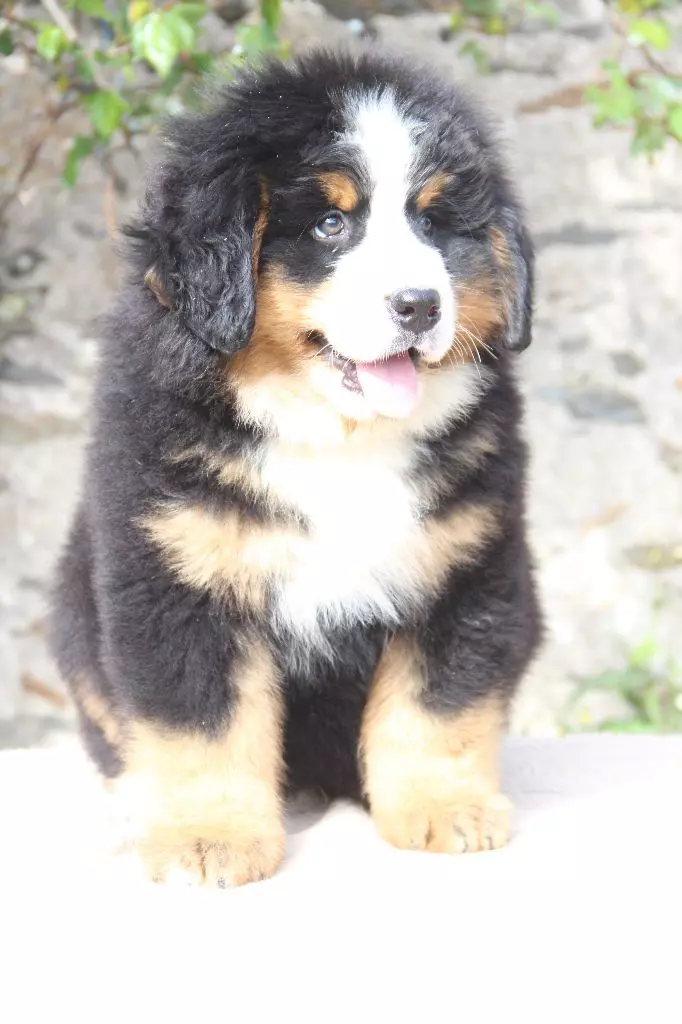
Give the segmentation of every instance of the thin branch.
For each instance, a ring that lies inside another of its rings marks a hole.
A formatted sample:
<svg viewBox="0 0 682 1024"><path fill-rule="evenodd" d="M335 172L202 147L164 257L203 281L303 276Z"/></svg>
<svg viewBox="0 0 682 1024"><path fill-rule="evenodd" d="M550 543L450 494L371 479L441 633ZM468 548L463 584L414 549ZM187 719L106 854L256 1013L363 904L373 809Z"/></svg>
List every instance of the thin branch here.
<svg viewBox="0 0 682 1024"><path fill-rule="evenodd" d="M55 0L40 0L41 4L50 15L55 23L62 31L70 43L76 43L81 46L90 64L94 81L98 88L102 90L108 89L108 85L101 75L92 50L80 37L74 25Z"/></svg>
<svg viewBox="0 0 682 1024"><path fill-rule="evenodd" d="M28 21L17 16L10 10L3 10L0 16L0 20L5 21L25 30L33 35L36 32L34 26Z"/></svg>
<svg viewBox="0 0 682 1024"><path fill-rule="evenodd" d="M17 197L23 184L35 165L37 161L43 146L50 136L60 118L68 111L73 108L74 103L66 103L49 111L47 119L28 147L22 164L13 185L7 194L0 201L0 222L2 222L8 209Z"/></svg>
<svg viewBox="0 0 682 1024"><path fill-rule="evenodd" d="M61 30L68 40L73 43L78 41L78 34L75 28L66 14L55 0L40 0L42 5L55 23Z"/></svg>

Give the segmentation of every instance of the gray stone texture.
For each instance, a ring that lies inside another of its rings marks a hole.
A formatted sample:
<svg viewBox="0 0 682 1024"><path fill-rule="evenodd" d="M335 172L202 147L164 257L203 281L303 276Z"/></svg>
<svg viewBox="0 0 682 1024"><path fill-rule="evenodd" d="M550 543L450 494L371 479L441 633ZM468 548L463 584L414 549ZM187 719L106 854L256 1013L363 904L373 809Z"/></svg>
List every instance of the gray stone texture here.
<svg viewBox="0 0 682 1024"><path fill-rule="evenodd" d="M628 133L592 128L589 111L577 105L551 105L546 98L566 87L590 81L610 48L599 2L567 3L564 28L518 32L508 39L483 40L497 73L482 78L459 52L461 38L442 41L443 13L423 12L397 18L372 10L371 27L382 42L468 83L497 120L525 199L539 251L535 344L518 361L519 374L527 399L527 428L533 454L529 517L548 626L547 643L518 698L513 724L517 733L552 734L561 725L564 703L578 677L618 666L655 623L661 657L682 656L682 306L682 148L669 147L652 165L628 156ZM0 563L0 745L58 743L71 720L63 689L44 647L44 615L51 571L78 492L98 317L106 307L121 272L107 227L129 215L143 179L143 164L128 156L115 159L118 192L95 162L87 162L76 190L62 191L57 180L70 132L80 128L76 117L60 126L8 215L0 255ZM27 141L38 128L43 83L15 57L0 63L0 174L16 172ZM308 0L287 4L282 31L297 49L319 42L338 47L359 33ZM344 5L343 16L367 19L371 16ZM613 708L596 702L594 715ZM226 41L233 30L222 21Z"/></svg>

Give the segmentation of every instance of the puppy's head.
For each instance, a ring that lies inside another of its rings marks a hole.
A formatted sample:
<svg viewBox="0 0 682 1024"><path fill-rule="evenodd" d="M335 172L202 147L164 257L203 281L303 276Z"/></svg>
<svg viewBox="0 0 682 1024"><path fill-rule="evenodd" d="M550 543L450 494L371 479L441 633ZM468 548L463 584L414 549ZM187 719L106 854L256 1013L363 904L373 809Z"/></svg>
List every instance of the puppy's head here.
<svg viewBox="0 0 682 1024"><path fill-rule="evenodd" d="M149 195L146 217L150 278L157 292L194 336L229 357L226 371L244 408L263 420L268 401L288 390L298 400L323 401L347 419L409 418L422 402L425 381L464 362L486 362L494 348L522 349L530 342L532 250L509 185L477 116L457 91L376 57L353 59L316 55L287 68L276 63L242 76L208 115L179 122L171 128L167 161Z"/></svg>

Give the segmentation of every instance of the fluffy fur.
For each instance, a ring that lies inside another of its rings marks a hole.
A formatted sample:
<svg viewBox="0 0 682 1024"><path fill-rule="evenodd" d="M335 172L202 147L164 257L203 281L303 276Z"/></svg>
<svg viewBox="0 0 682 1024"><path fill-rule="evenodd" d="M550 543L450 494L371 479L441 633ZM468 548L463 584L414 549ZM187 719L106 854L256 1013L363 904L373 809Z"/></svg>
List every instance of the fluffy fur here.
<svg viewBox="0 0 682 1024"><path fill-rule="evenodd" d="M509 808L498 792L497 745L508 702L539 641L540 624L524 530L525 449L510 354L531 341L532 250L516 198L483 120L459 90L376 53L353 58L316 54L286 65L275 62L241 74L202 115L175 120L132 237L131 278L110 317L95 388L94 423L81 503L58 572L53 620L55 653L78 706L86 746L101 771L129 797L140 831L140 850L155 879L181 872L191 880L234 885L273 873L284 850L281 800L288 789L315 787L330 796L364 797L382 835L398 846L454 852L495 847L506 840ZM361 371L391 361L416 368L417 392L408 411L386 415L371 404ZM432 296L427 330L414 333L411 300L420 291Z"/></svg>

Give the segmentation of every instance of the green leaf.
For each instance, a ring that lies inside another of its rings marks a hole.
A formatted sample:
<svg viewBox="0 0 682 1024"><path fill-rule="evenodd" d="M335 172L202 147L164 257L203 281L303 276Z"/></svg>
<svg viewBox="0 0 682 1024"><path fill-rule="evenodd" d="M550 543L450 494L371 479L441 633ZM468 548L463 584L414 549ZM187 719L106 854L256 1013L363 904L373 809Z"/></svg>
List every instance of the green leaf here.
<svg viewBox="0 0 682 1024"><path fill-rule="evenodd" d="M598 727L598 731L612 733L641 734L652 734L658 731L654 724L637 719L626 719L624 720L610 720L600 723Z"/></svg>
<svg viewBox="0 0 682 1024"><path fill-rule="evenodd" d="M273 33L276 33L280 21L281 13L281 0L260 0L260 10L261 16L264 22Z"/></svg>
<svg viewBox="0 0 682 1024"><path fill-rule="evenodd" d="M75 58L75 67L78 75L87 85L91 85L94 81L94 75L91 63L82 53Z"/></svg>
<svg viewBox="0 0 682 1024"><path fill-rule="evenodd" d="M482 28L487 35L494 35L498 36L506 33L508 25L504 17L500 15L492 15L484 20Z"/></svg>
<svg viewBox="0 0 682 1024"><path fill-rule="evenodd" d="M605 67L611 82L607 85L589 87L586 91L586 98L595 108L595 124L600 125L605 123L624 124L629 122L635 114L637 106L637 96L619 67Z"/></svg>
<svg viewBox="0 0 682 1024"><path fill-rule="evenodd" d="M481 74L486 74L490 73L490 62L486 52L475 40L469 40L461 45L458 51L461 56L470 56L474 62L477 71Z"/></svg>
<svg viewBox="0 0 682 1024"><path fill-rule="evenodd" d="M682 142L682 104L674 107L669 111L667 124L669 133Z"/></svg>
<svg viewBox="0 0 682 1024"><path fill-rule="evenodd" d="M659 6L660 0L617 0L616 7L624 13L631 15L640 15L653 8Z"/></svg>
<svg viewBox="0 0 682 1024"><path fill-rule="evenodd" d="M659 650L658 645L654 636L651 635L646 637L631 650L629 657L629 662L631 666L642 667L650 663L655 657Z"/></svg>
<svg viewBox="0 0 682 1024"><path fill-rule="evenodd" d="M171 70L180 52L180 46L173 25L169 23L162 12L152 12L135 23L132 36L134 56L145 59L163 79L167 77Z"/></svg>
<svg viewBox="0 0 682 1024"><path fill-rule="evenodd" d="M209 7L205 4L199 3L182 2L174 5L170 13L174 14L196 28L198 24L207 12Z"/></svg>
<svg viewBox="0 0 682 1024"><path fill-rule="evenodd" d="M524 14L529 18L541 21L549 25L554 25L558 24L560 17L558 10L548 3L540 2L531 2L528 0L524 6Z"/></svg>
<svg viewBox="0 0 682 1024"><path fill-rule="evenodd" d="M61 29L54 25L46 24L41 30L36 39L36 47L40 55L45 59L53 63L67 44L67 39Z"/></svg>
<svg viewBox="0 0 682 1024"><path fill-rule="evenodd" d="M189 53L193 51L196 45L198 31L195 23L186 19L176 8L164 13L166 24L170 25L176 37L178 45L178 53ZM192 5L177 5L180 6L194 6Z"/></svg>
<svg viewBox="0 0 682 1024"><path fill-rule="evenodd" d="M645 719L655 725L660 729L663 725L663 711L661 699L662 695L660 687L651 686L644 689L642 693L642 706Z"/></svg>
<svg viewBox="0 0 682 1024"><path fill-rule="evenodd" d="M659 122L648 122L644 121L637 124L635 133L630 147L632 155L644 155L651 156L665 145L666 137L665 125Z"/></svg>
<svg viewBox="0 0 682 1024"><path fill-rule="evenodd" d="M216 55L208 52L195 52L191 58L191 65L194 70L203 74L207 74L211 72L215 63Z"/></svg>
<svg viewBox="0 0 682 1024"><path fill-rule="evenodd" d="M659 51L667 50L671 42L671 31L668 25L662 20L645 18L633 22L629 29L628 40L632 45L648 45Z"/></svg>
<svg viewBox="0 0 682 1024"><path fill-rule="evenodd" d="M505 13L509 5L509 0L463 0L462 6L465 12L469 15L476 18L483 19L495 16L500 16Z"/></svg>
<svg viewBox="0 0 682 1024"><path fill-rule="evenodd" d="M579 699L586 693L593 691L610 691L621 695L627 699L628 695L637 691L651 681L651 674L645 671L629 668L608 670L595 676L582 679L575 692L575 701Z"/></svg>
<svg viewBox="0 0 682 1024"><path fill-rule="evenodd" d="M279 44L276 36L272 30L265 22L262 21L256 24L239 26L236 35L236 42L232 53L238 56L251 56L266 52L278 51Z"/></svg>
<svg viewBox="0 0 682 1024"><path fill-rule="evenodd" d="M650 90L660 96L661 100L666 103L682 103L682 82L676 80L662 75L654 74L640 77L640 81L645 80Z"/></svg>
<svg viewBox="0 0 682 1024"><path fill-rule="evenodd" d="M84 97L84 102L94 129L98 136L103 139L108 139L116 129L123 115L128 108L126 101L115 92L106 90L100 90Z"/></svg>
<svg viewBox="0 0 682 1024"><path fill-rule="evenodd" d="M133 25L139 21L150 12L150 5L148 0L131 0L127 8L127 18L131 25Z"/></svg>
<svg viewBox="0 0 682 1024"><path fill-rule="evenodd" d="M137 21L133 27L132 41L134 55L145 60L156 70L160 77L165 78L169 75L180 53L190 53L195 49L198 32L195 26L172 9L168 11L154 11ZM194 8L200 5L191 5L183 5Z"/></svg>
<svg viewBox="0 0 682 1024"><path fill-rule="evenodd" d="M104 20L109 22L113 20L112 16L106 7L103 0L72 0L67 6L77 9L90 16Z"/></svg>
<svg viewBox="0 0 682 1024"><path fill-rule="evenodd" d="M107 51L99 50L95 50L92 55L95 62L99 64L120 69L129 65L130 59L130 55L127 51L123 53L111 54Z"/></svg>
<svg viewBox="0 0 682 1024"><path fill-rule="evenodd" d="M8 28L4 28L0 33L0 56L8 56L13 52L14 46L13 40Z"/></svg>
<svg viewBox="0 0 682 1024"><path fill-rule="evenodd" d="M81 160L92 152L96 142L95 138L82 136L77 136L74 140L68 152L62 173L62 182L68 187L73 187L77 180L79 172Z"/></svg>

